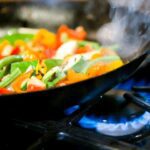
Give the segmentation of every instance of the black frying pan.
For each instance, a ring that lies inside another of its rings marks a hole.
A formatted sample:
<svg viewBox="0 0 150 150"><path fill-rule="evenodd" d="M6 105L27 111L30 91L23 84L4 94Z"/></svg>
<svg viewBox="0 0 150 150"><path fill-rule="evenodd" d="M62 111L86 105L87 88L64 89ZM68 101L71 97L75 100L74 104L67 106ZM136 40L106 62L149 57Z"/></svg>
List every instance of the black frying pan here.
<svg viewBox="0 0 150 150"><path fill-rule="evenodd" d="M82 105L92 101L94 97L98 96L104 93L113 87L120 82L126 79L133 74L145 58L146 54L138 58L131 61L126 65L118 69L104 75L84 81L70 85L42 91L31 93L11 95L4 96L0 96L0 113L1 117L6 118L17 118L29 120L35 120L56 119L64 117L64 110L69 107L77 104ZM72 27L75 27L79 25L83 25L91 36L99 27L99 26L105 23L109 20L108 5L106 1L98 1L99 3L91 7L86 0L84 2L80 2L77 0L73 2L69 2L66 1L56 6L56 5L51 6L50 4L39 3L31 3L13 2L8 4L6 3L0 3L0 31L4 31L4 28L15 27L30 27L34 28L41 27L45 27L51 29L57 29L59 25L63 23L67 24ZM43 2L48 2L47 0ZM57 17L52 16L56 15ZM41 14L42 12L42 18ZM100 22L97 21L100 20Z"/></svg>
<svg viewBox="0 0 150 150"><path fill-rule="evenodd" d="M115 70L101 76L96 77L83 81L69 85L61 87L54 88L36 92L19 94L8 95L4 95L0 96L0 114L3 116L12 117L30 120L37 120L52 119L56 119L60 118L64 116L63 112L67 108L74 105L82 105L91 101L96 97L103 94L107 91L109 90L119 83L127 79L133 74L135 73L137 69L143 61L146 58L147 54L144 54L131 61L127 64Z"/></svg>

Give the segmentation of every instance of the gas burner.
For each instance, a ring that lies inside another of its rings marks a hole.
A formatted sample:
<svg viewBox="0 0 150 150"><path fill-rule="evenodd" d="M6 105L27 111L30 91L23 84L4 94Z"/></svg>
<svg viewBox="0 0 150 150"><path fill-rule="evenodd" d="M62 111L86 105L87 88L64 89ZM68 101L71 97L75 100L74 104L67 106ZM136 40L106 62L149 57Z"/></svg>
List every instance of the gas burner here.
<svg viewBox="0 0 150 150"><path fill-rule="evenodd" d="M150 119L150 113L146 112L135 104L132 103L124 97L124 94L128 91L118 90L112 90L108 92L101 98L101 99L100 103L91 109L86 116L85 116L79 121L79 125L84 128L93 129L102 134L110 136L114 136L117 137L130 135L135 133L141 130L142 129L149 123Z"/></svg>
<svg viewBox="0 0 150 150"><path fill-rule="evenodd" d="M132 134L133 135L137 133L148 126L149 126L150 120L150 83L149 76L150 74L148 70L150 63L146 63L144 66L139 69L135 75L128 80L120 84L110 91L105 94L104 95L99 103L99 105L97 105L87 113L84 117L80 119L79 124L80 126L84 128L93 129L100 133L108 136L121 137L127 136Z"/></svg>

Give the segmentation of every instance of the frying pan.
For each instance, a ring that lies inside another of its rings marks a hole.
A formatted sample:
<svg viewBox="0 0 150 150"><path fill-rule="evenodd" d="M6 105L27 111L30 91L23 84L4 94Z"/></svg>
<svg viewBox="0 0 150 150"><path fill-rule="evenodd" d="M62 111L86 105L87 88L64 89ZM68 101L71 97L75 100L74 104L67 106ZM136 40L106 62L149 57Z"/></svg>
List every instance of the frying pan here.
<svg viewBox="0 0 150 150"><path fill-rule="evenodd" d="M119 83L127 79L134 73L135 73L138 68L145 58L146 58L147 54L144 54L131 61L127 64L115 70L100 76L92 78L72 84L65 86L48 89L41 91L20 94L6 95L1 95L0 98L0 114L5 116L16 118L31 120L37 120L52 119L56 119L60 118L64 116L63 112L67 108L74 105L82 105L91 101L96 97L103 94L107 91L109 90Z"/></svg>
<svg viewBox="0 0 150 150"><path fill-rule="evenodd" d="M0 115L1 119L4 118L14 118L26 120L39 121L43 120L52 119L56 120L64 117L64 110L69 107L75 105L82 105L87 103L91 101L96 97L103 94L112 88L119 83L129 78L138 68L145 58L146 58L147 54L144 54L140 56L129 61L129 63L120 68L103 75L83 81L69 85L61 87L54 88L36 92L19 94L9 95L4 95L0 96ZM15 18L11 18L12 15L12 11L16 10L18 8L18 4L14 5L10 5L11 11L5 17L1 17L2 20L4 18L4 21L6 21L6 25L8 25L7 19L8 15L11 20L9 20L12 25L16 22L17 26L26 26L35 27L35 24L30 24L29 25L27 21L23 21L23 24L17 24L20 20ZM72 21L66 24L73 25L78 25L74 23L74 19L71 18ZM84 23L77 21L82 24L80 25L84 25L88 28L86 29L90 28L84 24L89 22L86 20ZM30 5L23 4L24 9L26 8L30 8ZM73 3L73 7L76 11L78 6L77 8ZM69 9L70 3L69 6L65 5ZM67 11L71 14L70 10ZM59 10L61 8L59 4ZM96 28L96 24L94 27ZM25 20L25 16L24 19Z"/></svg>

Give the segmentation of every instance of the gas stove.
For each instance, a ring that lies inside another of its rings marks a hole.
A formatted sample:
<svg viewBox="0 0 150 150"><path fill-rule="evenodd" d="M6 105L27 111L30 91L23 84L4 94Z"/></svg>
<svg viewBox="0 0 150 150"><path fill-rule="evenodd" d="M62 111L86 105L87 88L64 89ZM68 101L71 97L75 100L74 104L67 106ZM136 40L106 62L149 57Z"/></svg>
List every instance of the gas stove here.
<svg viewBox="0 0 150 150"><path fill-rule="evenodd" d="M150 67L149 58L148 57L137 72L129 79L123 83L121 83L114 88L103 95L96 98L92 101L90 105L81 107L80 109L78 105L69 108L64 111L66 117L61 120L49 120L38 122L32 122L21 120L14 119L9 121L1 131L1 136L3 136L3 140L1 142L1 149L5 149L26 150L46 150L54 148L61 148L78 150L83 149L95 150L108 149L106 150L123 149L127 150L134 149L149 149L150 145L150 101L149 84L150 86L149 73L148 68Z"/></svg>

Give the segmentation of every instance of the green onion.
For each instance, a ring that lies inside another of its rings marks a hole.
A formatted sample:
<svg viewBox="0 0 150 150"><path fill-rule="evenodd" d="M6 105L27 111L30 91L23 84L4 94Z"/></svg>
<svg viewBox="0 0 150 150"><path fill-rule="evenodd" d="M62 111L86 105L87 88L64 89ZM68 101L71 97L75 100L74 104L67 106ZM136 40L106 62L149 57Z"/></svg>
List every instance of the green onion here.
<svg viewBox="0 0 150 150"><path fill-rule="evenodd" d="M5 74L5 70L0 70L0 79L3 78L4 74Z"/></svg>
<svg viewBox="0 0 150 150"><path fill-rule="evenodd" d="M0 79L1 79L8 73L10 69L10 65L5 66L7 67L2 68L2 70L0 70Z"/></svg>
<svg viewBox="0 0 150 150"><path fill-rule="evenodd" d="M0 82L0 88L2 88L6 87L14 81L21 73L20 69L16 68L18 69L16 69L9 75L3 80Z"/></svg>
<svg viewBox="0 0 150 150"><path fill-rule="evenodd" d="M52 79L53 75L55 75L58 71L59 73L60 68L59 67L55 67L53 68L46 73L42 79L43 82L46 83Z"/></svg>
<svg viewBox="0 0 150 150"><path fill-rule="evenodd" d="M15 62L22 61L23 60L22 56L16 55L11 55L13 56L8 56L0 60L0 69L1 69L5 66Z"/></svg>
<svg viewBox="0 0 150 150"><path fill-rule="evenodd" d="M58 72L57 74L57 78L56 78L52 81L51 82L47 82L46 86L47 84L47 88L49 88L53 87L61 80L66 76L65 73L61 72Z"/></svg>
<svg viewBox="0 0 150 150"><path fill-rule="evenodd" d="M60 77L55 79L51 82L48 82L47 84L47 88L50 88L55 86L62 78L61 79Z"/></svg>

